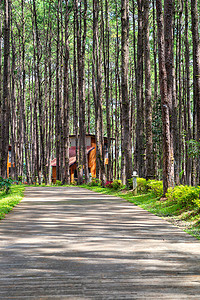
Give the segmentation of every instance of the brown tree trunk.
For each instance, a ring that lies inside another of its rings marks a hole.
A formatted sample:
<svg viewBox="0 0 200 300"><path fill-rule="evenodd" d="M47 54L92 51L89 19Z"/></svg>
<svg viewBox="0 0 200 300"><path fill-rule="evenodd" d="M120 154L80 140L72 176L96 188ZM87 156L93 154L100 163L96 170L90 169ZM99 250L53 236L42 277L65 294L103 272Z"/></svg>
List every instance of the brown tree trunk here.
<svg viewBox="0 0 200 300"><path fill-rule="evenodd" d="M36 65L37 74L38 94L38 98L39 118L39 130L40 134L41 154L41 169L43 172L45 184L47 183L46 174L46 159L44 145L44 133L43 116L42 97L42 89L41 82L40 63L41 58L40 51L40 42L38 26L37 21L37 16L36 9L35 0L33 0L33 5L34 23L35 27L36 45L36 56L37 60Z"/></svg>
<svg viewBox="0 0 200 300"><path fill-rule="evenodd" d="M87 2L88 1L84 0L84 6L83 29L83 35L81 40L82 22L82 18L80 13L80 19L78 16L78 1L76 0L75 1L76 26L77 34L77 47L78 69L78 83L79 105L79 159L79 165L78 167L80 171L79 178L79 184L82 184L83 180L83 169L85 173L85 182L88 182L89 177L88 168L87 154L86 143L86 139L85 116L85 46L86 40L87 20L86 22L87 14Z"/></svg>
<svg viewBox="0 0 200 300"><path fill-rule="evenodd" d="M46 143L47 161L47 184L51 184L51 168L52 148L51 146L53 133L52 120L53 105L52 96L52 86L53 88L52 80L52 76L51 57L52 37L52 27L51 16L50 9L51 11L51 6L49 3L48 27L48 31L49 29L48 36L47 51L47 58L46 56L47 62L46 61L47 67L47 75L46 73L47 81L47 89L48 96L46 100L48 101L48 124L46 129L47 133Z"/></svg>
<svg viewBox="0 0 200 300"><path fill-rule="evenodd" d="M120 108L121 102L121 88L119 72L119 55L120 51L119 40L119 30L118 19L118 15L117 10L118 12L117 1L116 4L115 10L116 18L116 41L115 50L116 48L115 55L115 93L116 97L115 114L116 121L115 124L115 139L116 137L115 146L115 161L116 173L116 177L114 178L119 179L120 177L120 165L119 161L120 145L120 114L121 106ZM123 162L121 162L122 167L123 166Z"/></svg>
<svg viewBox="0 0 200 300"><path fill-rule="evenodd" d="M174 185L174 178L172 173L173 159L171 151L172 145L171 146L170 127L169 113L170 114L168 95L166 65L165 52L164 31L164 27L162 7L162 0L156 0L157 19L158 39L158 46L159 68L159 79L160 83L161 101L162 112L163 134L163 192L165 196L168 188Z"/></svg>
<svg viewBox="0 0 200 300"><path fill-rule="evenodd" d="M143 1L139 0L137 0L138 6L138 31L137 52L137 62L136 83L136 91L137 107L136 140L136 149L135 153L136 157L136 162L138 174L141 177L145 177L144 170L144 164L145 166L144 157L144 109L143 88L143 30L142 13Z"/></svg>
<svg viewBox="0 0 200 300"><path fill-rule="evenodd" d="M165 48L165 58L167 78L167 88L169 108L170 126L171 149L172 163L172 167L174 170L172 174L175 172L175 180L177 184L179 181L179 158L178 143L178 139L177 132L178 134L177 121L177 110L175 93L174 70L174 64L173 41L173 0L164 0L164 18L165 26L164 24ZM174 162L175 159L175 164Z"/></svg>
<svg viewBox="0 0 200 300"><path fill-rule="evenodd" d="M197 116L197 124L196 129L197 127L197 141L200 142L200 43L198 26L199 22L198 11L197 0L191 0L191 7L192 25L192 29L193 49L193 68L194 88L194 100L196 108ZM200 161L198 157L198 176L200 173ZM200 178L197 178L197 183L200 184ZM195 120L193 120L193 123L195 123Z"/></svg>
<svg viewBox="0 0 200 300"><path fill-rule="evenodd" d="M146 139L146 176L145 174L146 179L153 179L154 177L154 173L153 152L152 127L152 112L151 91L151 75L150 54L149 33L149 0L145 0L144 3L144 20L143 18L144 26L144 50L145 72L145 107Z"/></svg>
<svg viewBox="0 0 200 300"><path fill-rule="evenodd" d="M58 4L57 9L58 7L57 16L57 39L56 44L57 42L56 55L56 103L55 128L56 148L56 179L59 180L61 179L61 172L60 157L61 155L60 150L61 146L60 141L61 143L60 136L60 124L61 120L60 109L60 102L61 104L60 97L60 89L59 91L60 83L59 71L60 55L60 22L59 18L60 14L60 0L58 0Z"/></svg>
<svg viewBox="0 0 200 300"><path fill-rule="evenodd" d="M104 29L103 27L103 32L104 58L104 65L105 83L105 87L106 107L106 113L107 133L107 151L108 155L107 176L107 180L110 181L112 176L111 159L111 130L110 109L110 35L109 14L109 5L107 0L105 2L105 21L106 19L105 36L104 33ZM102 10L102 20L103 18L103 8ZM102 22L103 24L103 19Z"/></svg>
<svg viewBox="0 0 200 300"><path fill-rule="evenodd" d="M22 10L22 20L23 24L22 31L22 93L21 97L22 101L21 104L22 110L23 128L23 134L24 144L25 154L26 172L26 180L29 185L30 183L30 177L29 166L28 147L27 128L26 120L25 107L25 28L24 9L24 0L22 0L21 4Z"/></svg>
<svg viewBox="0 0 200 300"><path fill-rule="evenodd" d="M91 111L90 104L90 61L88 57L88 91L87 95L88 93L87 106L87 117L88 121L87 124L88 122L87 127L87 133L90 134L90 109Z"/></svg>
<svg viewBox="0 0 200 300"><path fill-rule="evenodd" d="M10 45L10 0L4 0L4 55L3 76L3 88L2 109L2 118L1 137L3 138L3 142L1 151L0 164L0 175L4 178L8 177L7 176L7 160L9 141L9 130L10 114L9 81L9 67Z"/></svg>
<svg viewBox="0 0 200 300"><path fill-rule="evenodd" d="M102 105L102 77L101 46L99 48L99 36L98 27L99 5L99 0L93 0L93 94L95 106L95 122L96 144L96 165L97 165L96 169L97 177L101 179L103 186L105 183L105 176L104 155L104 151L103 128Z"/></svg>
<svg viewBox="0 0 200 300"><path fill-rule="evenodd" d="M158 80L157 61L157 41L156 24L155 5L155 0L152 0L153 8L153 48L154 66L154 106L153 110L155 111L155 115L157 113L158 99ZM154 163L155 175L157 179L158 177L158 169L160 168L161 170L161 166L159 167L159 149L158 145L154 143Z"/></svg>
<svg viewBox="0 0 200 300"><path fill-rule="evenodd" d="M2 155L2 149L3 145L2 130L3 115L2 114L2 39L1 37L0 40L0 159L1 161ZM2 30L3 12L1 6L0 8L0 36L2 37ZM0 174L1 176L1 163L0 161Z"/></svg>
<svg viewBox="0 0 200 300"><path fill-rule="evenodd" d="M68 2L66 3L65 18L65 46L64 67L64 165L65 173L64 171L65 176L63 179L63 183L70 184L70 177L69 158L69 93L68 89L69 81L69 75L68 77L69 72L68 68L69 60L69 48L68 29L69 17L68 6Z"/></svg>
<svg viewBox="0 0 200 300"><path fill-rule="evenodd" d="M133 168L132 165L132 152L130 132L130 122L129 118L130 112L129 95L128 90L128 77L129 55L129 0L121 0L121 12L122 32L122 41L121 39L122 46L121 50L122 60L122 64L121 68L122 72L121 78L122 92L122 119L123 141L123 150L122 155L124 155L125 161L125 181L127 186L131 185L129 181L132 177Z"/></svg>
<svg viewBox="0 0 200 300"><path fill-rule="evenodd" d="M15 76L16 60L16 47L15 42L13 36L13 31L12 18L12 14L11 17L11 29L12 27L11 34L12 54L12 58L11 77L11 121L10 119L11 133L11 178L15 178L15 180L18 180L17 174L17 170L16 151L16 104L15 85L15 80L16 80Z"/></svg>
<svg viewBox="0 0 200 300"><path fill-rule="evenodd" d="M189 49L188 32L188 0L185 0L185 56L186 76L186 86L187 112L187 125L188 123L187 130L187 141L191 140L192 139L191 124L191 113L190 94L190 53ZM188 155L188 147L186 143L186 184L191 185L192 166L192 162L190 157Z"/></svg>
<svg viewBox="0 0 200 300"><path fill-rule="evenodd" d="M179 11L178 28L178 39L179 43L178 50L178 82L179 84L178 88L179 106L179 112L178 133L179 138L178 139L178 165L177 171L176 169L174 170L178 173L176 174L175 172L176 177L177 177L175 181L176 184L179 184L179 180L181 184L183 184L182 177L179 176L180 172L184 171L185 170L181 169L183 159L182 154L183 156L183 144L182 140L183 140L182 134L183 130L183 96L182 89L183 91L182 79L183 75L182 74L182 40L181 36L182 30L181 26L182 16L182 6Z"/></svg>

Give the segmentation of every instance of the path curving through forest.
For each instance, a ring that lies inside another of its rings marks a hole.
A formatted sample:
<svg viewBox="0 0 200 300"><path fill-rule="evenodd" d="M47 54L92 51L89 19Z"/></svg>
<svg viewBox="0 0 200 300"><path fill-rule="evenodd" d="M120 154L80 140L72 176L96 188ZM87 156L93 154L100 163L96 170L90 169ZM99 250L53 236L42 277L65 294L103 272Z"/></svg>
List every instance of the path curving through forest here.
<svg viewBox="0 0 200 300"><path fill-rule="evenodd" d="M116 197L98 194L88 190L75 187L27 187L23 201L0 223L0 300L13 299L100 299L200 299L200 242L169 223L136 206Z"/></svg>

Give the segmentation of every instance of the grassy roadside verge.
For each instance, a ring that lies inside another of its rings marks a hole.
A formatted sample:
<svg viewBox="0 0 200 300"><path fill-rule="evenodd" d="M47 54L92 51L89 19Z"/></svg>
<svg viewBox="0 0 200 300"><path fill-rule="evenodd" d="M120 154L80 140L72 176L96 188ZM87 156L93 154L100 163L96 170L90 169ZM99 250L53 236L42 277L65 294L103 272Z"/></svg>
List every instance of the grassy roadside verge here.
<svg viewBox="0 0 200 300"><path fill-rule="evenodd" d="M0 192L0 220L5 218L5 215L11 211L13 207L17 205L22 199L24 195L25 185L12 185L8 194L7 194L4 192Z"/></svg>
<svg viewBox="0 0 200 300"><path fill-rule="evenodd" d="M166 220L190 234L200 240L200 218L199 209L192 207L181 207L178 203L170 201L164 201L160 200L160 197L156 197L153 193L141 194L142 195L133 196L132 192L116 191L112 189L99 187L100 186L91 186L83 185L79 187L86 188L92 191L98 192L104 194L116 196L124 199L139 206L144 209Z"/></svg>

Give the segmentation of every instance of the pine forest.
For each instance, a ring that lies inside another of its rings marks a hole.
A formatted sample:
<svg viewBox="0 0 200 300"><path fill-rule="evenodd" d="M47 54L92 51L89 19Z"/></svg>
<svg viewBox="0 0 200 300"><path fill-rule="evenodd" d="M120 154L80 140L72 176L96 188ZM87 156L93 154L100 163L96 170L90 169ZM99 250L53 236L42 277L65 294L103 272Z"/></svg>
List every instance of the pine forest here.
<svg viewBox="0 0 200 300"><path fill-rule="evenodd" d="M0 11L0 177L5 178L9 176L17 181L21 179L28 184L40 183L52 184L52 160L56 158L56 179L65 184L70 184L70 156L71 142L70 137L74 137L76 162L77 184L88 183L91 175L88 163L88 151L86 136L94 136L96 145L96 176L103 186L114 179L121 180L124 185L130 186L134 170L140 178L163 180L163 195L171 187L182 184L196 186L200 184L200 23L200 1L196 0L91 0L1 0ZM11 165L9 175L7 169L9 148L11 152Z"/></svg>

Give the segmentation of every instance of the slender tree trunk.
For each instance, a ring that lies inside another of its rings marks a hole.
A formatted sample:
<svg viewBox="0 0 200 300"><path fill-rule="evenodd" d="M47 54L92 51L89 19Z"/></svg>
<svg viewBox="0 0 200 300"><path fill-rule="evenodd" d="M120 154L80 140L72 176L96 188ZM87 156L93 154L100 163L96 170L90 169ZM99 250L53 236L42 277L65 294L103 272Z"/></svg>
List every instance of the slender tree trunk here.
<svg viewBox="0 0 200 300"><path fill-rule="evenodd" d="M196 108L197 116L197 141L200 142L200 45L199 32L198 28L199 22L198 11L197 0L191 0L191 7L192 25L192 29L193 49L193 68L194 88L194 100ZM198 157L198 176L200 173L200 161ZM200 184L200 178L197 178L197 183ZM193 120L193 123L195 123L195 120Z"/></svg>
<svg viewBox="0 0 200 300"><path fill-rule="evenodd" d="M112 176L111 159L111 130L110 109L110 35L109 14L109 5L107 0L105 2L105 14L106 24L105 33L104 50L104 65L105 83L105 87L106 107L106 113L107 133L107 148L108 155L107 176L107 180L110 181Z"/></svg>
<svg viewBox="0 0 200 300"><path fill-rule="evenodd" d="M96 143L96 175L101 179L103 186L105 183L105 177L104 154L104 148L103 133L102 110L102 81L101 50L99 47L99 36L98 27L99 5L99 0L93 0L93 94L95 106L95 121Z"/></svg>
<svg viewBox="0 0 200 300"><path fill-rule="evenodd" d="M25 104L25 76L26 78L25 71L25 28L24 9L24 0L22 0L21 4L22 10L22 20L23 24L22 31L22 93L21 97L22 101L21 105L22 109L23 128L23 134L24 144L25 154L26 172L26 179L28 184L30 184L30 178L29 165L28 148L27 129L26 119L25 110L26 109Z"/></svg>
<svg viewBox="0 0 200 300"><path fill-rule="evenodd" d="M63 183L66 182L66 184L70 184L70 178L69 159L69 92L68 90L69 80L68 76L69 72L68 68L69 60L69 50L68 29L69 17L68 6L68 2L66 3L65 20L65 46L64 67L64 160L65 176L63 179Z"/></svg>
<svg viewBox="0 0 200 300"><path fill-rule="evenodd" d="M47 102L47 114L48 112L47 121L48 121L46 125L47 126L46 131L46 143L47 163L47 184L50 185L51 183L51 163L52 149L51 145L53 133L52 120L52 110L53 112L52 103L52 76L51 57L52 37L52 29L51 14L50 12L51 8L51 4L49 4L48 25L48 31L47 38L48 42L46 43L47 51L46 58L47 72L46 77L47 83L46 81L47 88L46 86L47 92L46 100Z"/></svg>
<svg viewBox="0 0 200 300"><path fill-rule="evenodd" d="M186 83L187 111L187 123L188 125L186 130L187 132L187 141L188 141L192 139L191 124L191 113L190 94L190 54L189 50L188 31L188 0L185 0L185 56L186 76ZM190 157L188 155L188 147L186 143L186 184L191 185L192 166L192 162Z"/></svg>
<svg viewBox="0 0 200 300"><path fill-rule="evenodd" d="M82 91L83 89L82 96L82 107L83 131L83 138L82 136L83 144L83 160L85 176L85 183L88 183L89 179L88 160L87 152L86 139L86 131L85 112L86 111L85 104L85 87L86 83L85 76L85 54L86 44L87 24L87 4L88 6L87 0L84 0L84 8L83 15L84 13L83 20L83 28L82 47L82 56L81 54L82 60Z"/></svg>
<svg viewBox="0 0 200 300"><path fill-rule="evenodd" d="M41 58L40 51L40 43L38 26L37 21L37 16L36 9L35 0L33 0L33 8L34 20L36 39L36 53L37 61L36 65L37 73L38 93L38 98L39 118L39 129L40 133L41 153L41 165L44 177L45 184L47 183L46 174L46 160L44 144L44 133L43 122L43 118L42 95L41 79L40 66L40 62Z"/></svg>
<svg viewBox="0 0 200 300"><path fill-rule="evenodd" d="M85 49L87 24L86 20L87 14L87 2L88 1L84 0L84 6L83 29L83 36L81 40L81 33L82 29L81 25L82 21L81 14L79 20L78 15L78 2L79 1L75 0L76 25L76 26L77 34L77 47L78 69L78 83L79 105L79 129L80 127L79 136L79 171L80 169L79 183L80 185L83 181L83 166L84 168L85 176L85 180L87 183L89 178L88 167L87 155L86 142L86 138L85 117Z"/></svg>
<svg viewBox="0 0 200 300"><path fill-rule="evenodd" d="M122 46L121 50L122 60L122 68L121 66L122 73L122 77L121 81L122 87L122 119L123 141L123 151L122 155L124 155L125 161L125 181L127 186L130 185L129 181L132 177L133 168L132 165L132 152L130 132L130 125L129 116L130 108L128 90L128 82L129 48L129 0L121 0L121 11L122 33Z"/></svg>
<svg viewBox="0 0 200 300"><path fill-rule="evenodd" d="M64 64L64 35L63 30L64 26L63 21L63 16L62 1L60 1L59 12L60 10L60 16L59 20L60 28L60 51L59 76L60 80L59 84L59 88L60 108L60 120L59 124L60 128L60 181L63 182L66 174L65 171L65 146L65 142L64 129L65 131L64 124L65 120L64 111L65 110L64 105L65 100L64 99L63 95L64 87L63 81L64 77L69 75L64 74L63 66Z"/></svg>
<svg viewBox="0 0 200 300"><path fill-rule="evenodd" d="M164 19L165 25L164 23L165 49L165 58L167 78L167 85L168 101L169 107L170 127L171 149L171 156L172 168L174 169L174 150L175 152L175 174L176 178L175 179L178 184L179 178L179 153L177 147L178 140L177 135L178 130L177 129L177 109L175 103L176 100L174 90L175 90L174 83L174 76L173 72L174 66L173 43L173 23L172 25L173 19L173 0L164 0ZM174 171L171 171L171 176L173 176Z"/></svg>
<svg viewBox="0 0 200 300"><path fill-rule="evenodd" d="M10 45L10 0L4 0L4 55L3 76L3 89L2 110L2 130L1 135L3 139L3 143L1 151L1 157L0 161L1 167L1 176L4 178L8 177L7 176L7 160L9 141L9 131L10 113L10 109L9 88L9 67Z"/></svg>
<svg viewBox="0 0 200 300"><path fill-rule="evenodd" d="M74 12L73 31L73 82L72 86L73 102L73 134L75 134L76 153L76 167L78 175L78 177L80 177L79 172L80 174L79 170L78 165L79 167L79 159L78 140L78 126L77 107L77 75L76 50L76 16L75 1L74 3Z"/></svg>
<svg viewBox="0 0 200 300"><path fill-rule="evenodd" d="M60 84L59 79L60 81L59 72L59 66L60 60L59 62L60 56L60 22L59 18L60 12L60 0L58 0L58 4L57 21L57 39L56 58L56 109L55 124L55 128L56 148L56 179L59 180L61 179L61 175L60 168L61 168L60 163L60 138L60 124L61 120L60 111L60 93L59 88Z"/></svg>
<svg viewBox="0 0 200 300"><path fill-rule="evenodd" d="M155 114L157 114L158 98L158 80L157 61L157 42L156 25L155 6L155 0L152 0L153 8L153 48L154 66L154 108ZM154 164L155 174L157 178L158 176L158 169L159 155L158 146L154 144Z"/></svg>
<svg viewBox="0 0 200 300"><path fill-rule="evenodd" d="M157 19L158 37L158 46L159 68L159 78L160 82L161 102L162 112L163 134L163 192L165 196L168 188L174 185L174 180L172 172L173 158L171 154L171 148L170 125L169 115L170 113L168 96L167 81L166 63L165 56L164 28L163 16L162 7L162 0L156 0Z"/></svg>
<svg viewBox="0 0 200 300"><path fill-rule="evenodd" d="M2 126L3 122L2 107L2 38L0 38L0 174L1 176L2 164L1 162L2 156L3 141L2 134ZM2 37L2 28L3 12L1 6L0 8L0 37Z"/></svg>
<svg viewBox="0 0 200 300"><path fill-rule="evenodd" d="M115 54L115 96L116 100L115 105L115 168L114 177L115 179L119 179L119 127L119 113L118 102L119 104L118 97L119 99L118 90L118 67L119 53L118 34L118 21L116 18L117 36L117 40L115 48L116 49Z"/></svg>
<svg viewBox="0 0 200 300"><path fill-rule="evenodd" d="M116 137L115 146L115 159L116 175L116 179L119 179L120 177L120 171L119 154L120 150L119 152L120 132L119 134L120 130L119 131L120 122L119 118L120 112L121 93L121 89L119 71L119 55L120 51L119 42L119 32L118 17L117 8L118 10L117 3L116 1L115 13L116 15L116 43L115 47L116 51L115 52L115 93L116 97L115 112L115 116L116 120L115 125L115 139Z"/></svg>
<svg viewBox="0 0 200 300"><path fill-rule="evenodd" d="M16 47L13 36L13 30L12 19L12 15L11 17L11 29L12 27L11 35L12 53L11 82L11 118L10 122L11 128L11 171L11 177L14 178L16 179L14 180L18 180L17 172L16 153L16 104L15 85L15 78L16 58Z"/></svg>
<svg viewBox="0 0 200 300"><path fill-rule="evenodd" d="M138 6L138 31L137 52L137 67L136 86L137 108L137 116L136 137L136 159L138 174L141 177L145 177L144 170L144 164L145 166L144 159L144 113L143 92L143 30L142 13L142 9L143 3L141 0L137 0Z"/></svg>
<svg viewBox="0 0 200 300"><path fill-rule="evenodd" d="M34 20L34 13L33 15L33 21L32 19L33 27L33 44L34 48L33 57L33 67L34 71L33 72L34 90L34 113L33 118L34 122L33 127L33 138L34 136L33 143L33 155L34 175L34 181L36 185L37 178L40 185L41 181L41 169L39 159L39 146L38 127L38 107L37 103L38 95L38 88L37 71L36 52L36 36Z"/></svg>
<svg viewBox="0 0 200 300"><path fill-rule="evenodd" d="M90 61L88 57L88 99L87 104L88 102L87 116L88 120L87 129L87 133L90 134L90 109L91 111L90 104Z"/></svg>
<svg viewBox="0 0 200 300"><path fill-rule="evenodd" d="M152 129L152 113L151 92L151 75L150 54L149 33L149 0L145 0L144 3L144 46L145 74L145 109L146 131L146 179L153 179L154 177L153 150Z"/></svg>
<svg viewBox="0 0 200 300"><path fill-rule="evenodd" d="M176 184L178 184L180 179L180 182L182 184L183 184L182 179L182 175L179 179L180 176L179 175L182 170L181 171L182 160L183 162L182 157L183 152L182 149L183 149L182 145L183 143L182 142L183 122L183 96L182 91L183 89L182 82L182 40L181 36L182 30L181 26L182 14L182 6L179 11L179 18L178 20L179 24L178 29L178 39L179 43L178 50L178 68L179 66L178 73L178 79L179 87L178 91L179 103L179 119L178 130L179 134L178 145L179 145L178 150L179 155L178 156L178 170L176 176L179 178L175 180Z"/></svg>

